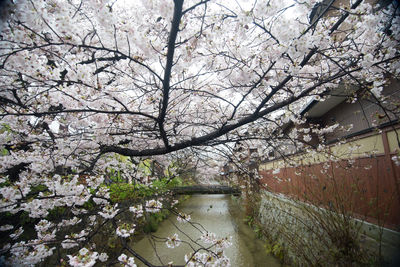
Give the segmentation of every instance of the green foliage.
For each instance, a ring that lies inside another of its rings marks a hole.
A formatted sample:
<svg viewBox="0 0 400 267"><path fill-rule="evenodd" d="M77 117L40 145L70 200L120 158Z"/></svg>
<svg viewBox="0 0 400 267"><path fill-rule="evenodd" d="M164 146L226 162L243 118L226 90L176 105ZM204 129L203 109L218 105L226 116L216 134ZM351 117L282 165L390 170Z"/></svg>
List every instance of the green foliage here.
<svg viewBox="0 0 400 267"><path fill-rule="evenodd" d="M11 184L11 182L7 179L2 183L0 183L0 188L7 187L5 186L10 186ZM0 176L0 178L4 178L2 177Z"/></svg>
<svg viewBox="0 0 400 267"><path fill-rule="evenodd" d="M143 230L146 233L156 232L158 229L158 224L155 219L152 218L154 217L150 217L147 223L144 225Z"/></svg>
<svg viewBox="0 0 400 267"><path fill-rule="evenodd" d="M153 213L146 217L146 223L143 228L143 231L146 233L156 232L158 230L159 226L159 224L169 216L169 211L167 210L163 210L157 213Z"/></svg>
<svg viewBox="0 0 400 267"><path fill-rule="evenodd" d="M1 124L0 133L2 133L7 132L12 133L13 131L11 128L9 124L3 123Z"/></svg>
<svg viewBox="0 0 400 267"><path fill-rule="evenodd" d="M0 126L0 134L2 134L6 132L11 133L9 134L13 133L13 131L10 126L11 125L5 124L7 123L2 123ZM1 146L0 149L0 154L1 156L5 156L9 154L9 150L8 150L4 147ZM9 141L10 137L6 137L7 141Z"/></svg>
<svg viewBox="0 0 400 267"><path fill-rule="evenodd" d="M133 184L121 182L122 183L114 183L109 185L110 193L110 198L112 202L119 202L129 200L135 200L153 196L155 194L165 193L165 192L174 187L178 186L182 184L181 178L176 177L170 181L166 178L161 179L153 181L151 185L147 186L139 184Z"/></svg>
<svg viewBox="0 0 400 267"><path fill-rule="evenodd" d="M153 214L147 218L146 223L143 228L143 231L146 233L156 232L158 230L158 226L159 222L156 217Z"/></svg>
<svg viewBox="0 0 400 267"><path fill-rule="evenodd" d="M107 174L112 184L113 183L122 183L125 181L122 179L121 172L118 170L116 170L112 168L110 168L107 170Z"/></svg>
<svg viewBox="0 0 400 267"><path fill-rule="evenodd" d="M249 215L245 217L244 221L248 226L253 227L254 221L254 217L250 215Z"/></svg>
<svg viewBox="0 0 400 267"><path fill-rule="evenodd" d="M96 208L96 204L91 198L90 200L84 203L83 208L87 210L94 210Z"/></svg>
<svg viewBox="0 0 400 267"><path fill-rule="evenodd" d="M0 156L5 156L9 154L9 151L5 148L1 148L0 154L2 155Z"/></svg>
<svg viewBox="0 0 400 267"><path fill-rule="evenodd" d="M37 219L32 218L30 217L28 212L24 211L23 210L20 214L19 212L19 219L18 217L19 221L18 222L22 225L31 224L37 220Z"/></svg>
<svg viewBox="0 0 400 267"><path fill-rule="evenodd" d="M124 200L133 199L137 198L139 196L138 192L139 191L135 189L135 185L134 185L127 183L114 183L108 186L110 190L110 198L112 202L119 202Z"/></svg>
<svg viewBox="0 0 400 267"><path fill-rule="evenodd" d="M284 257L284 248L278 243L272 244L266 243L265 245L266 251L268 254L272 254L273 255L282 261Z"/></svg>
<svg viewBox="0 0 400 267"><path fill-rule="evenodd" d="M46 191L48 189L46 185L40 184L38 185L32 186L30 192L30 194L37 194L37 193Z"/></svg>
<svg viewBox="0 0 400 267"><path fill-rule="evenodd" d="M175 176L176 174L176 172L179 168L179 164L177 162L173 162L164 170L164 174L166 178L171 178Z"/></svg>
<svg viewBox="0 0 400 267"><path fill-rule="evenodd" d="M172 178L174 179L168 179L170 178L166 177L165 178L153 181L151 188L153 188L155 190L169 189L174 187L183 185L183 181L178 177Z"/></svg>
<svg viewBox="0 0 400 267"><path fill-rule="evenodd" d="M119 238L115 235L114 235L110 237L109 237L107 241L107 246L112 249L115 249L117 244L119 244L118 239Z"/></svg>
<svg viewBox="0 0 400 267"><path fill-rule="evenodd" d="M138 165L138 169L142 171L144 174L149 176L152 175L152 161L149 159L148 159L141 161Z"/></svg>
<svg viewBox="0 0 400 267"><path fill-rule="evenodd" d="M253 227L253 231L256 233L257 237L258 238L262 238L263 236L263 234L261 226L259 224L255 224Z"/></svg>
<svg viewBox="0 0 400 267"><path fill-rule="evenodd" d="M62 218L65 213L67 209L66 207L56 207L52 209L51 209L48 214L46 219L51 220L55 220L59 218Z"/></svg>

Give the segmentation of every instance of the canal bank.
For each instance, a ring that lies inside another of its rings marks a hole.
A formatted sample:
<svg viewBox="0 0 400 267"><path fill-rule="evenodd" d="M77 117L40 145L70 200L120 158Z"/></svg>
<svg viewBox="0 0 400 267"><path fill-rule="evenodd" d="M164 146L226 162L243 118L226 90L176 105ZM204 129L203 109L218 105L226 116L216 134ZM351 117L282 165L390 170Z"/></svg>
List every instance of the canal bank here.
<svg viewBox="0 0 400 267"><path fill-rule="evenodd" d="M354 218L347 214L341 214L331 210L314 206L310 204L266 191L261 191L258 218L266 238L275 246L280 248L284 256L284 262L293 266L382 266L395 267L400 266L400 233L359 219Z"/></svg>
<svg viewBox="0 0 400 267"><path fill-rule="evenodd" d="M281 266L279 261L275 258L267 254L262 240L259 240L254 232L244 221L245 215L237 203L232 200L231 196L223 195L194 195L179 206L179 212L191 215L191 222L195 222L197 229L188 223L179 223L176 216L171 216L165 221L161 223L158 231L133 244L133 249L154 265L167 265L170 261L175 265L183 265L185 262L184 257L192 251L191 245L195 249L199 247L192 241L197 241L201 235L201 231L205 229L210 232L215 233L218 237L222 238L226 237L231 238L232 245L224 251L230 260L231 265L236 267ZM167 247L166 242L161 238L171 237L175 232L183 242L179 247L172 249ZM136 262L138 266L145 266L137 258Z"/></svg>

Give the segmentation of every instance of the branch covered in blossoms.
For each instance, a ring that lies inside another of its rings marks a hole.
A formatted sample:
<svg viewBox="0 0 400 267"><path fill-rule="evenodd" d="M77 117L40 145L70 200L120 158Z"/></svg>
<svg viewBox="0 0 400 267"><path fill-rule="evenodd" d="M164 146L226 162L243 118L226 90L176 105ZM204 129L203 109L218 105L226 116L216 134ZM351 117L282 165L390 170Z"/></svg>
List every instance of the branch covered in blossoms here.
<svg viewBox="0 0 400 267"><path fill-rule="evenodd" d="M283 130L286 123L305 124L300 109L312 100L324 100L335 94L333 88L344 87L344 93L352 102L364 96L384 109L383 118L391 120L399 119L399 108L382 95L383 88L400 75L399 35L400 23L398 12L393 6L375 13L374 7L360 0L346 6L338 6L334 15L328 7L310 21L309 17L316 2L251 1L241 4L231 1L185 0L158 1L36 0L11 2L0 28L0 211L3 216L0 222L0 229L5 235L0 252L9 264L37 264L52 256L76 266L90 266L100 261L135 266L134 257L146 262L129 247L125 239L134 237L137 223L144 218L143 214L159 212L164 204L157 192L149 194L143 202L134 203L128 207L110 201L111 169L122 175L118 177L134 188L151 185L154 173L138 173L141 160L146 156L163 163L181 152L196 155L217 155L216 151L225 153L241 142L260 142L258 155L267 155L273 150L280 154L289 140L299 149L312 146L312 133L322 139L324 134L335 129L335 124L322 128L310 126L307 132L289 135ZM210 243L210 248L186 256L188 266L211 263L221 266L229 264L222 251L228 241ZM118 235L125 253L110 258L102 250L95 251L96 237L103 231ZM129 210L135 221L129 224L116 220ZM178 237L171 236L168 244L176 248ZM24 231L28 226L20 218L27 218L33 231ZM180 215L180 222L189 222L190 216ZM215 171L216 167L204 160L204 165ZM239 162L244 151L238 151Z"/></svg>

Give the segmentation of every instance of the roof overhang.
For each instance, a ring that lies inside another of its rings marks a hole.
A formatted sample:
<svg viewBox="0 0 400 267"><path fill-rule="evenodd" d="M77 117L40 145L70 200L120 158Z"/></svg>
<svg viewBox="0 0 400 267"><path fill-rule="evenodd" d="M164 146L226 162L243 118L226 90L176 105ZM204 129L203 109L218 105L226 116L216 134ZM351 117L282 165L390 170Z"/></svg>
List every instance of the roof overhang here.
<svg viewBox="0 0 400 267"><path fill-rule="evenodd" d="M316 100L315 96L303 109L300 114L308 119L315 119L321 117L334 108L346 100L358 89L354 88L349 88L343 85L337 87L334 89L330 90L329 94L323 101Z"/></svg>

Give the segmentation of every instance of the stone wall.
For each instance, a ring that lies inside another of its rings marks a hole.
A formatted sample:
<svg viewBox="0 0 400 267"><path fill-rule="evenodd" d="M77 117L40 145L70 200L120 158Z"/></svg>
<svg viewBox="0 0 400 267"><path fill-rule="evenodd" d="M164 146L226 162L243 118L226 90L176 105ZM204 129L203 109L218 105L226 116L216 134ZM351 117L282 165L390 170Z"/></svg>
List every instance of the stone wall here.
<svg viewBox="0 0 400 267"><path fill-rule="evenodd" d="M375 262L379 253L379 247L381 243L381 252L388 266L398 266L397 252L400 251L400 233L341 214L298 201L292 200L282 195L262 191L259 215L261 223L265 229L270 242L283 248L285 252L285 262L295 266L341 266L350 262L357 266Z"/></svg>

